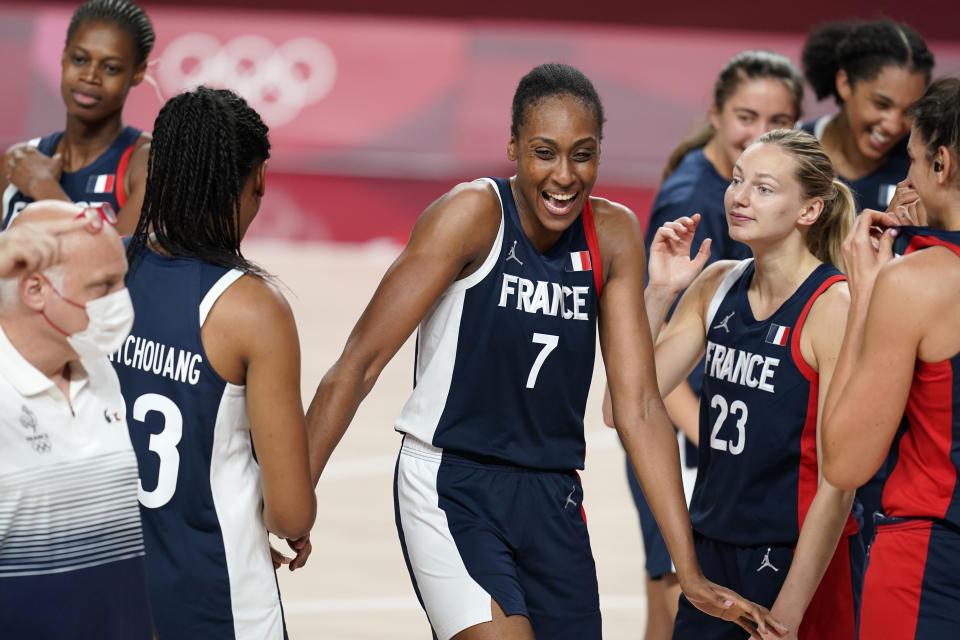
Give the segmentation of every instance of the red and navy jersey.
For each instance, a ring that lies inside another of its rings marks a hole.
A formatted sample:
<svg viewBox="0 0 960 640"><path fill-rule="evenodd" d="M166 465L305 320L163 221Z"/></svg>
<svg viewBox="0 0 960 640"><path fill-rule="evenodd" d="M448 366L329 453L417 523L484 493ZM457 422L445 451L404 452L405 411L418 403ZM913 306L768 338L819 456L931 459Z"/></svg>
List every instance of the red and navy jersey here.
<svg viewBox="0 0 960 640"><path fill-rule="evenodd" d="M127 200L123 185L129 159L142 133L139 129L127 126L110 146L92 163L76 172L64 172L61 177L60 184L66 194L72 201L82 204L97 204L108 201L118 213ZM22 194L14 185L9 185L3 194L0 230L5 230L23 208L34 200ZM42 138L31 140L29 144L48 156L53 155L64 132L58 132Z"/></svg>
<svg viewBox="0 0 960 640"><path fill-rule="evenodd" d="M597 309L602 275L591 206L588 201L579 219L566 229L553 247L542 254L530 241L521 226L508 179L487 179L496 189L501 205L501 223L495 242L479 270L452 284L424 318L418 331L415 388L395 424L397 429L431 445L466 455L537 469L564 470L583 468L585 453L583 426L584 411L594 365Z"/></svg>
<svg viewBox="0 0 960 640"><path fill-rule="evenodd" d="M949 359L933 363L917 360L905 412L907 427L900 439L897 449L898 456L883 493L884 510L888 516L941 519L960 527L960 411L960 352ZM960 232L942 231L926 227L902 227L894 245L894 253L905 254L932 246L942 246L960 256Z"/></svg>
<svg viewBox="0 0 960 640"><path fill-rule="evenodd" d="M752 259L737 263L717 290L708 310L704 379L700 408L700 438L698 475L690 506L691 525L701 534L733 545L792 544L797 540L803 520L817 490L818 468L816 438L819 376L802 357L799 338L806 318L815 300L834 283L846 279L834 266L822 263L768 319L755 319L746 294L755 269ZM847 524L847 534L857 531L852 515Z"/></svg>

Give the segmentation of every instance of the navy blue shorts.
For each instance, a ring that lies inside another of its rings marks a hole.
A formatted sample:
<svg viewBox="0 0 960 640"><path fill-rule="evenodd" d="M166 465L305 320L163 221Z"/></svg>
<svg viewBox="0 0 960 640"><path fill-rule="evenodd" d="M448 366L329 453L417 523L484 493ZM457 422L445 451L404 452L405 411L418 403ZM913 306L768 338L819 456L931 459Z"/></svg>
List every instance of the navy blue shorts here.
<svg viewBox="0 0 960 640"><path fill-rule="evenodd" d="M398 531L413 584L437 638L446 640L467 627L491 620L491 598L497 602L506 614L527 616L537 638L589 640L601 638L601 621L595 564L591 552L582 502L584 496L577 472L546 472L505 465L483 463L433 447L406 435L398 458L394 492Z"/></svg>
<svg viewBox="0 0 960 640"><path fill-rule="evenodd" d="M860 633L860 640L924 640L960 638L960 529L941 521L919 519L883 518L878 521L876 534L870 553L864 586Z"/></svg>
<svg viewBox="0 0 960 640"><path fill-rule="evenodd" d="M704 574L710 580L735 591L744 597L768 608L772 606L784 581L793 557L793 545L784 546L768 545L753 547L732 545L707 538L694 531L696 553ZM863 550L860 537L854 534L841 541L819 587L807 609L798 635L801 640L851 640L856 637L857 588L863 568ZM710 616L696 608L681 594L673 635L674 640L717 639L742 640L749 635L734 623Z"/></svg>

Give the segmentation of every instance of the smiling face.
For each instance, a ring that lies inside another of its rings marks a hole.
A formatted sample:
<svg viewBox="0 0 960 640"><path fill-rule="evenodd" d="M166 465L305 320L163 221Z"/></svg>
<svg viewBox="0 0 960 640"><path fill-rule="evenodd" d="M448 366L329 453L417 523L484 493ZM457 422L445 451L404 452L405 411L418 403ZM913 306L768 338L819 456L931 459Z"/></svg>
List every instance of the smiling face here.
<svg viewBox="0 0 960 640"><path fill-rule="evenodd" d="M764 133L779 128L792 128L799 115L791 93L784 82L770 77L744 80L719 110L714 104L708 117L716 132L708 145L713 150L707 154L713 163L722 165L715 168L726 177L730 177L733 166L745 149Z"/></svg>
<svg viewBox="0 0 960 640"><path fill-rule="evenodd" d="M784 151L773 144L756 144L749 147L740 157L733 170L733 178L725 193L724 200L731 239L745 243L756 251L756 247L776 243L794 231L802 216L805 223L810 224L817 219L808 220L809 212L799 183L796 178L796 162Z"/></svg>
<svg viewBox="0 0 960 640"><path fill-rule="evenodd" d="M568 94L562 94L545 98L527 107L526 116L516 136L511 137L508 147L508 158L517 162L516 176L512 184L518 211L525 232L537 248L543 251L555 242L563 231L572 224L583 209L597 178L600 152L599 127L596 112L581 100Z"/></svg>
<svg viewBox="0 0 960 640"><path fill-rule="evenodd" d="M110 22L89 22L79 26L62 53L61 93L68 115L87 121L97 121L119 113L122 109L129 89L142 81L146 68L146 63L137 64L134 42L131 35Z"/></svg>
<svg viewBox="0 0 960 640"><path fill-rule="evenodd" d="M843 109L849 121L851 131L855 139L857 149L864 157L876 160L885 158L890 152L910 131L910 120L906 112L909 107L923 95L927 82L925 74L918 72L911 72L909 68L895 65L886 65L872 80L860 80L851 85L845 72L837 72L837 91L843 101Z"/></svg>

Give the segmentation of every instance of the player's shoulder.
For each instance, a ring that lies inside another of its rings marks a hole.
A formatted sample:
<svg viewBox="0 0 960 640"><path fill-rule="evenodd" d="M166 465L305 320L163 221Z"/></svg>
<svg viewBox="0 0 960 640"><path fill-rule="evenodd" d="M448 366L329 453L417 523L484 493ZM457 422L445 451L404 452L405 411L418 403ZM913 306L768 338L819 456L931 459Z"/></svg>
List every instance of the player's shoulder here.
<svg viewBox="0 0 960 640"><path fill-rule="evenodd" d="M591 196L590 201L598 236L602 238L609 234L617 235L630 229L640 229L640 224L638 218L631 209L620 203L596 196Z"/></svg>
<svg viewBox="0 0 960 640"><path fill-rule="evenodd" d="M429 205L418 218L411 235L411 243L407 246L441 248L459 247L466 256L485 254L497 233L502 220L501 205L496 187L486 180L476 180L458 184Z"/></svg>

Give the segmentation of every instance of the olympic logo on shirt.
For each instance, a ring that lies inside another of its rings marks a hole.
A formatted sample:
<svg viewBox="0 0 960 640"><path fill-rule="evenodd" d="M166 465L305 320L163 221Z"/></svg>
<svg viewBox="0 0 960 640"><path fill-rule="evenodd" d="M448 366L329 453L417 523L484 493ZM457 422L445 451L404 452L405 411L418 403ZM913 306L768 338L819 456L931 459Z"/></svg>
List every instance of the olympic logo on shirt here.
<svg viewBox="0 0 960 640"><path fill-rule="evenodd" d="M164 49L157 68L157 77L163 91L170 95L202 85L228 88L243 96L261 115L269 125L279 126L294 120L304 108L323 99L333 87L337 73L336 59L328 46L315 38L305 37L291 39L278 46L265 37L257 35L241 35L222 45L217 38L205 33L188 33L177 38Z"/></svg>

